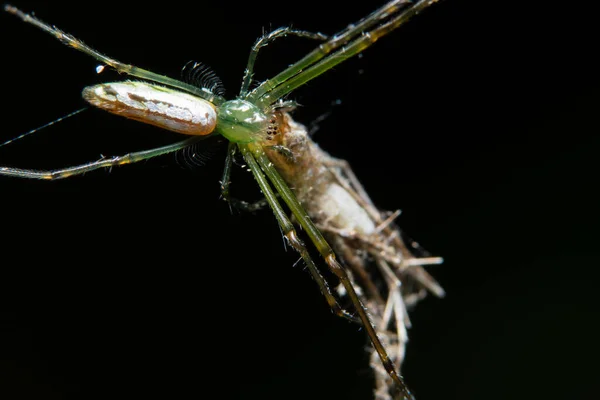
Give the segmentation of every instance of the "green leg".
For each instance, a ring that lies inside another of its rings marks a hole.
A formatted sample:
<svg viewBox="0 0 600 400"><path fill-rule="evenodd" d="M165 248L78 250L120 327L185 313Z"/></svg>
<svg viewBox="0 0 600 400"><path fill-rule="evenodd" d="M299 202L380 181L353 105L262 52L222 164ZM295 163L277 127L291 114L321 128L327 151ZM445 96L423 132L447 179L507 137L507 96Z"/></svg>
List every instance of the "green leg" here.
<svg viewBox="0 0 600 400"><path fill-rule="evenodd" d="M255 212L265 207L269 203L264 199L251 203L231 197L229 189L231 183L230 179L233 162L237 148L237 144L233 142L229 142L223 175L221 181L221 198L227 202L230 206L230 212L231 210L231 206L246 212Z"/></svg>
<svg viewBox="0 0 600 400"><path fill-rule="evenodd" d="M327 40L327 36L320 33L315 33L299 30L295 30L290 27L283 27L275 30L260 37L253 46L250 53L243 79L243 81L239 96L241 98L245 97L251 84L253 75L253 69L259 50L275 40L275 39L289 35L318 40Z"/></svg>
<svg viewBox="0 0 600 400"><path fill-rule="evenodd" d="M261 108L265 108L272 104L282 97L345 60L363 51L374 43L381 37L386 35L403 24L421 11L438 0L397 0L388 3L353 27L333 36L331 40L323 44L296 63L273 78L264 82L248 95L248 100L256 104ZM370 30L375 24L383 23ZM336 53L325 57L340 48Z"/></svg>
<svg viewBox="0 0 600 400"><path fill-rule="evenodd" d="M210 90L197 87L174 79L169 77L154 73L150 71L127 64L122 63L116 60L106 56L93 49L71 35L64 32L55 27L49 25L29 14L25 13L13 6L9 5L5 5L4 10L20 18L25 22L33 25L53 36L64 44L68 46L84 53L113 68L119 72L144 79L160 83L173 87L198 95L206 100L219 105L226 101L225 99L211 92Z"/></svg>
<svg viewBox="0 0 600 400"><path fill-rule="evenodd" d="M338 278L346 290L358 314L360 319L368 334L375 349L378 353L384 367L394 381L402 399L414 399L403 379L397 372L384 347L378 337L375 329L368 316L366 311L355 290L346 271L338 262L333 251L320 232L308 216L292 191L287 185L268 158L259 144L251 143L239 148L245 149L245 156L250 151L264 172L290 209L300 224L308 234L311 240L325 260L329 268ZM255 167L250 165L254 173ZM261 187L269 185L265 182Z"/></svg>
<svg viewBox="0 0 600 400"><path fill-rule="evenodd" d="M249 149L247 145L238 145L245 159L275 216L288 242L301 256L320 289L333 312L339 316L360 324L360 321L343 309L341 307L331 292L327 283L318 270L308 251L303 243L298 237L293 225L279 203L267 180L263 174L252 153Z"/></svg>
<svg viewBox="0 0 600 400"><path fill-rule="evenodd" d="M295 63L271 79L264 82L255 89L250 95L250 99L257 99L280 84L286 81L298 73L314 64L329 54L347 43L359 34L369 29L387 15L396 11L400 8L411 2L411 0L396 0L388 3L368 16L364 18L356 24L352 24L344 30L332 36L330 40L320 46Z"/></svg>
<svg viewBox="0 0 600 400"><path fill-rule="evenodd" d="M53 180L62 179L81 174L98 169L129 164L177 151L195 143L203 138L193 137L182 141L158 148L137 152L130 153L122 156L118 156L107 158L102 158L96 161L80 165L54 170L38 170L22 169L7 167L0 167L0 176L9 176L21 178L48 180Z"/></svg>

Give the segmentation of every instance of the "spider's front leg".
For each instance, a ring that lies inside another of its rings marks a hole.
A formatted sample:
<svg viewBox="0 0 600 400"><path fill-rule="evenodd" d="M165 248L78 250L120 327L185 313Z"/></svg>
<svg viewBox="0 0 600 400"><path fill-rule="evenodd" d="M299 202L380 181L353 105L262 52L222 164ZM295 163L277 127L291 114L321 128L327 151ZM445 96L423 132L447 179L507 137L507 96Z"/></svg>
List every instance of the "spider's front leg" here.
<svg viewBox="0 0 600 400"><path fill-rule="evenodd" d="M414 397L408 388L403 379L398 373L386 350L378 337L377 332L366 311L353 285L347 272L337 260L333 251L321 233L309 217L295 195L283 179L265 153L263 148L259 144L251 143L239 146L253 172L257 171L255 178L259 179L258 174L262 175L258 168L262 169L283 199L326 262L328 267L336 276L344 287L374 347L377 352L386 371L394 382L395 389L400 399L412 400ZM267 190L272 193L268 183L262 176L263 182L258 182L268 200ZM281 221L282 215L293 230L293 228L284 212L280 216L272 204L277 219ZM274 194L272 200L276 201Z"/></svg>
<svg viewBox="0 0 600 400"><path fill-rule="evenodd" d="M276 195L271 188L259 165L247 145L238 145L255 178L275 216L283 232L284 236L290 245L300 254L313 278L317 283L327 302L334 313L339 316L354 322L360 323L364 321L358 319L341 307L332 293L326 281L317 268L308 251L304 244L298 237L295 228L279 203Z"/></svg>

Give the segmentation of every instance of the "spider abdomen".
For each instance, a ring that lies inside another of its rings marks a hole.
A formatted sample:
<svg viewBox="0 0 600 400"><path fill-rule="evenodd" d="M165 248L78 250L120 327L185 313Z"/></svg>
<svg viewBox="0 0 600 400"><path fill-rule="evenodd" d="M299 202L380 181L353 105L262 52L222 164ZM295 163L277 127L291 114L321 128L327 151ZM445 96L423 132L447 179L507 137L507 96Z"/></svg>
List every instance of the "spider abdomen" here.
<svg viewBox="0 0 600 400"><path fill-rule="evenodd" d="M201 98L186 93L161 86L140 82L129 81L100 84L84 88L82 94L83 98L91 104L112 113L187 135L208 135L214 131L217 120L217 113L213 104Z"/></svg>

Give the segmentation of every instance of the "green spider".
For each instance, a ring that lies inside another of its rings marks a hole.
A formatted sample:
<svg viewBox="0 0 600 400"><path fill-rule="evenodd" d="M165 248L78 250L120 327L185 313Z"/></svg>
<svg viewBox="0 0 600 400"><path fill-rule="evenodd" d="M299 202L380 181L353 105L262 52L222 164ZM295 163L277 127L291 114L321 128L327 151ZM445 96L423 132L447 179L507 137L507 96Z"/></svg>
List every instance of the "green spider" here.
<svg viewBox="0 0 600 400"><path fill-rule="evenodd" d="M0 175L34 179L52 180L70 177L97 169L132 163L184 149L212 135L220 135L229 141L222 183L222 196L242 209L253 206L229 197L229 177L235 155L239 152L252 173L275 216L287 241L301 256L335 314L361 324L365 329L382 364L393 385L394 398L413 399L412 394L397 371L402 357L405 339L387 335L392 313L397 324L405 318L404 303L418 291L400 293L400 275L406 273L422 287L442 297L443 291L423 269L423 265L441 263L438 257L414 257L402 240L392 222L396 215L386 217L375 208L345 162L331 157L312 142L304 127L292 120L287 112L294 105L282 99L296 89L349 58L358 54L437 0L396 0L389 2L355 24L330 37L319 34L288 28L279 28L261 37L252 47L239 94L235 99L227 100L223 97L216 79L209 74L202 88L117 61L98 52L72 36L10 5L3 6L6 11L54 36L64 44L91 56L116 71L144 80L104 83L83 89L83 98L91 104L115 114L190 136L186 139L166 146L109 158L62 169L46 171L0 167ZM251 89L253 69L259 50L270 42L291 35L322 41L318 47L282 72ZM341 284L343 295L348 297L357 316L348 312L341 307L297 234L292 222L281 205L278 197L284 202ZM387 301L379 294L368 276L361 277L361 261L351 261L359 247L375 256L388 283L386 290ZM336 253L352 267L356 279L361 280L359 293L355 288L354 279L336 259ZM390 357L379 335L389 346L400 347L399 355ZM373 311L370 318L363 303ZM323 234L331 238L334 251ZM381 384L380 390L388 391L386 384ZM309 175L317 180L309 181L304 177Z"/></svg>

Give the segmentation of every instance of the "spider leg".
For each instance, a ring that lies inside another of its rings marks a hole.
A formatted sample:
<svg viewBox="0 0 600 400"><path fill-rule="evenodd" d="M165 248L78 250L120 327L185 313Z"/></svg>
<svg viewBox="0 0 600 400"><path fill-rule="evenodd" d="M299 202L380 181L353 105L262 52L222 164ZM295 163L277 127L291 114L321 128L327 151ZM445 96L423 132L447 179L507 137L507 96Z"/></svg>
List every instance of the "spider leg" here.
<svg viewBox="0 0 600 400"><path fill-rule="evenodd" d="M381 295L380 290L378 289L366 270L364 260L360 257L348 243L346 238L333 234L331 237L332 243L339 253L340 256L350 268L356 280L358 280L365 290L365 296L380 304L385 302ZM327 232L327 228L319 226L322 231Z"/></svg>
<svg viewBox="0 0 600 400"><path fill-rule="evenodd" d="M290 27L281 27L261 36L252 47L244 74L243 81L240 92L239 97L244 98L247 94L252 81L254 65L259 51L261 48L266 46L278 38L290 35L317 40L327 40L327 36L320 33L314 33L306 31L293 29Z"/></svg>
<svg viewBox="0 0 600 400"><path fill-rule="evenodd" d="M332 36L309 54L274 77L265 81L248 95L248 99L260 107L268 106L292 91L337 65L343 61L360 53L373 44L379 39L402 25L415 15L438 0L395 0L387 3L377 10L355 24L351 24L348 28Z"/></svg>
<svg viewBox="0 0 600 400"><path fill-rule="evenodd" d="M35 26L53 36L65 45L82 52L109 66L122 73L181 89L187 92L193 93L206 100L218 105L226 101L224 98L216 94L205 88L200 88L163 75L157 74L147 70L128 64L123 63L107 56L90 47L80 40L69 34L64 32L59 29L44 22L32 15L24 12L13 6L6 4L4 10L18 17L25 22Z"/></svg>
<svg viewBox="0 0 600 400"><path fill-rule="evenodd" d="M121 156L116 156L108 158L104 158L88 163L55 170L41 170L23 169L8 167L0 167L0 176L9 176L22 178L46 180L53 180L62 179L83 174L98 169L134 163L158 156L174 152L178 150L186 147L196 142L201 138L197 137L193 137L188 139L158 148L142 151L129 153Z"/></svg>
<svg viewBox="0 0 600 400"><path fill-rule="evenodd" d="M295 228L279 203L267 180L252 153L246 145L239 145L240 149L255 178L274 213L287 241L301 256L313 277L317 283L327 302L334 313L339 316L360 324L363 319L359 320L341 307L333 295L327 283L318 270L307 249L303 243L298 237Z"/></svg>
<svg viewBox="0 0 600 400"><path fill-rule="evenodd" d="M356 255L356 239L349 238L338 235L332 235L336 249L345 261L356 278L358 286L365 288L361 293L361 299L368 307L371 312L370 316L376 328L378 336L389 352L390 358L398 371L404 358L406 346L408 339L407 329L410 325L404 297L402 291L402 283L388 262L380 257L375 253L370 253L375 261L370 261ZM370 363L375 376L375 398L379 400L392 400L393 390L392 381L380 361L378 353L374 348L370 350ZM373 280L374 271L368 268L378 268L383 280L377 286Z"/></svg>
<svg viewBox="0 0 600 400"><path fill-rule="evenodd" d="M373 278L373 262L357 255L355 240L333 234L330 239L336 250L348 266L356 280L356 284L363 289L359 294L363 302L371 312L370 316L377 331L379 338L390 353L390 358L398 371L404 358L406 344L408 340L407 329L410 325L403 296L401 291L402 285L400 280L386 261L376 257L374 262L381 273L383 280L376 285ZM375 376L375 388L374 392L376 400L393 400L393 390L392 380L380 361L379 355L375 349L370 348L370 364Z"/></svg>
<svg viewBox="0 0 600 400"><path fill-rule="evenodd" d="M230 177L234 159L237 148L237 144L231 141L228 146L226 158L222 178L220 182L221 186L221 198L230 205L230 211L232 211L231 207L235 207L235 208L245 212L255 212L265 207L269 203L265 198L252 203L232 197L229 190L231 182Z"/></svg>
<svg viewBox="0 0 600 400"><path fill-rule="evenodd" d="M288 206L299 223L303 228L325 261L330 270L334 273L344 287L372 343L378 354L385 369L394 382L399 396L404 399L415 399L403 379L398 373L393 363L380 340L363 304L358 295L346 271L337 260L333 251L318 229L306 213L294 194L277 171L264 152L263 148L255 142L239 146L245 156L250 154L254 164L250 169L255 170L257 162ZM264 185L269 186L265 181Z"/></svg>

